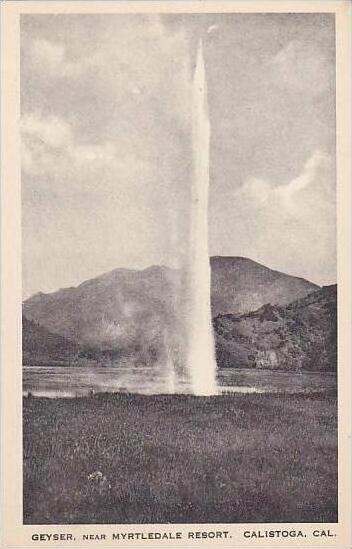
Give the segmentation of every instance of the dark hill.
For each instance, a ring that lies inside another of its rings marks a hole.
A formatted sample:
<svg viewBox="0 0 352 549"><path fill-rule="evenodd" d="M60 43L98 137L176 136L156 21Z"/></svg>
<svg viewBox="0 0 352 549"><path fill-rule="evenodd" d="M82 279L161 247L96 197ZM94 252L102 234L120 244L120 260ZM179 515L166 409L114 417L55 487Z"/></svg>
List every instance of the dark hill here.
<svg viewBox="0 0 352 549"><path fill-rule="evenodd" d="M80 352L79 346L75 343L60 335L51 333L46 329L34 322L27 319L23 314L22 319L22 341L23 363L25 365L46 364L47 362L70 363L77 358Z"/></svg>
<svg viewBox="0 0 352 549"><path fill-rule="evenodd" d="M217 360L219 367L247 367L292 370L329 371L337 371L337 286L333 285L322 288L284 307L268 304L264 305L255 311L241 315L218 315L213 321L216 340Z"/></svg>
<svg viewBox="0 0 352 549"><path fill-rule="evenodd" d="M179 273L165 267L153 267L140 271L124 269L118 269L85 282L77 287L63 289L50 294L39 293L23 303L23 315L44 327L52 333L61 335L83 347L106 352L107 356L114 351L135 359L141 364L148 364L155 361L162 350L165 331L170 331L176 326L176 318L173 309L173 302L179 279Z"/></svg>
<svg viewBox="0 0 352 549"><path fill-rule="evenodd" d="M273 270L247 258L241 257L228 257L216 256L211 258L212 282L212 306L213 316L230 313L239 314L255 310L266 303L285 305L297 299L305 296L320 287L304 279L295 277Z"/></svg>
<svg viewBox="0 0 352 549"><path fill-rule="evenodd" d="M76 287L66 288L50 294L38 293L23 303L23 313L30 320L42 326L52 334L57 334L82 347L107 352L116 352L136 359L139 364L150 364L162 358L165 348L165 339L175 338L180 341L183 324L179 320L177 303L181 303L185 296L182 287L182 276L180 272L166 267L154 266L141 271L126 269L117 269L82 283ZM213 316L223 313L241 314L258 308L268 302L280 305L284 305L296 299L306 296L318 287L308 281L274 271L246 258L236 257L215 257L211 259L212 277L212 298Z"/></svg>

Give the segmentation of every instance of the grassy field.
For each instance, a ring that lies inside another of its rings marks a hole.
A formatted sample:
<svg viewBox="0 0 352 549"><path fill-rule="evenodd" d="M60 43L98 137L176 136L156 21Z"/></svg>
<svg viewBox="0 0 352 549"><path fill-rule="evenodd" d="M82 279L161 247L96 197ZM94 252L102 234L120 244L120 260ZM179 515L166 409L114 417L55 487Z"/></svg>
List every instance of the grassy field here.
<svg viewBox="0 0 352 549"><path fill-rule="evenodd" d="M336 395L286 395L246 394L228 395L206 398L182 395L149 397L140 395L116 394L102 394L89 398L63 399L24 398L24 524L100 523L281 522L335 522L337 518L337 440Z"/></svg>

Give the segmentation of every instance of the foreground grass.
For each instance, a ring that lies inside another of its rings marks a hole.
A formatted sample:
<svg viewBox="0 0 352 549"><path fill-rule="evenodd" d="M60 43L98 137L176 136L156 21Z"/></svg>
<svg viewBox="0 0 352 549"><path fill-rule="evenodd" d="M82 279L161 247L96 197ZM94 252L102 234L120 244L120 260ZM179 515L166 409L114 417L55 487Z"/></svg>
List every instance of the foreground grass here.
<svg viewBox="0 0 352 549"><path fill-rule="evenodd" d="M336 397L332 395L288 395L248 394L229 395L207 398L187 396L164 396L148 397L140 395L106 394L88 398L66 399L24 398L24 524L59 523L102 523L279 522L335 522L337 518L337 438Z"/></svg>

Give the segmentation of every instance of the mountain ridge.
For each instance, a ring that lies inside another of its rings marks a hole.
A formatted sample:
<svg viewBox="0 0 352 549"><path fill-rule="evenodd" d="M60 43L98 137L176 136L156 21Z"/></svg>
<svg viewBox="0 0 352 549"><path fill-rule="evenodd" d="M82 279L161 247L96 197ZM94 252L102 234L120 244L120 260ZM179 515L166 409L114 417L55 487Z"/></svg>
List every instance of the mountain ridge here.
<svg viewBox="0 0 352 549"><path fill-rule="evenodd" d="M24 303L28 302L34 299L53 295L59 292L69 292L86 286L97 281L118 273L132 274L143 273L155 271L167 271L171 273L176 273L180 271L166 265L160 265L152 264L142 269L135 269L124 267L118 267L109 271L103 272L79 283L75 286L70 286L59 288L59 289L47 292L39 291L27 297L23 302ZM224 262L238 262L249 263L263 269L282 276L282 275L302 282L316 288L320 288L321 286L308 280L303 277L288 274L264 265L245 256L225 256L217 255L210 257L210 266L219 261Z"/></svg>
<svg viewBox="0 0 352 549"><path fill-rule="evenodd" d="M141 270L118 268L83 282L78 285L46 294L38 293L23 302L23 314L27 319L40 325L53 334L59 335L86 349L93 349L98 353L105 352L135 357L136 364L148 364L163 360L165 355L165 341L175 343L182 350L185 334L184 309L187 299L182 272L169 267L153 265ZM282 307L320 288L312 282L275 271L245 257L215 256L210 259L212 273L211 282L211 301L213 318L221 314L241 315L257 309L268 302Z"/></svg>

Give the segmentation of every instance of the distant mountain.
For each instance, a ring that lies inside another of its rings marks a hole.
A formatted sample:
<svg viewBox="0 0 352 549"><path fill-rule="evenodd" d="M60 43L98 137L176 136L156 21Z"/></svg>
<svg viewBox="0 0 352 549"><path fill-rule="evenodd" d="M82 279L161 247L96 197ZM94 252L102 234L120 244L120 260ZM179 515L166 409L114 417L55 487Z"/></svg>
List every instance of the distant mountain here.
<svg viewBox="0 0 352 549"><path fill-rule="evenodd" d="M23 313L28 319L36 322L54 334L58 334L86 348L92 349L95 356L97 351L117 351L142 365L155 362L164 351L165 332L176 328L177 320L174 308L174 302L180 277L178 272L165 267L151 267L142 271L137 271L126 269L118 269L85 282L77 287L68 288L49 294L38 293L23 303Z"/></svg>
<svg viewBox="0 0 352 549"><path fill-rule="evenodd" d="M213 316L230 313L239 314L255 310L264 304L269 303L279 305L285 305L318 289L318 286L304 279L288 275L264 266L247 258L241 257L228 257L216 256L211 258L212 284L211 296Z"/></svg>
<svg viewBox="0 0 352 549"><path fill-rule="evenodd" d="M82 347L102 351L106 353L113 352L132 357L139 364L150 364L163 358L165 351L165 340L182 341L184 325L180 319L179 311L185 298L181 272L165 267L154 266L141 271L126 269L117 269L82 283L78 287L66 288L50 294L39 293L26 300L23 305L23 312L26 318L42 326L52 334L57 334ZM273 304L282 305L307 295L319 287L305 280L290 276L270 269L246 258L236 257L215 257L211 259L212 279L212 299L213 317L227 312L236 315L253 310L269 302Z"/></svg>
<svg viewBox="0 0 352 549"><path fill-rule="evenodd" d="M320 289L284 307L268 304L262 306L258 310L241 315L218 315L213 321L216 342L217 362L219 367L247 367L273 369L317 371L336 371L337 363L337 288L335 284Z"/></svg>

